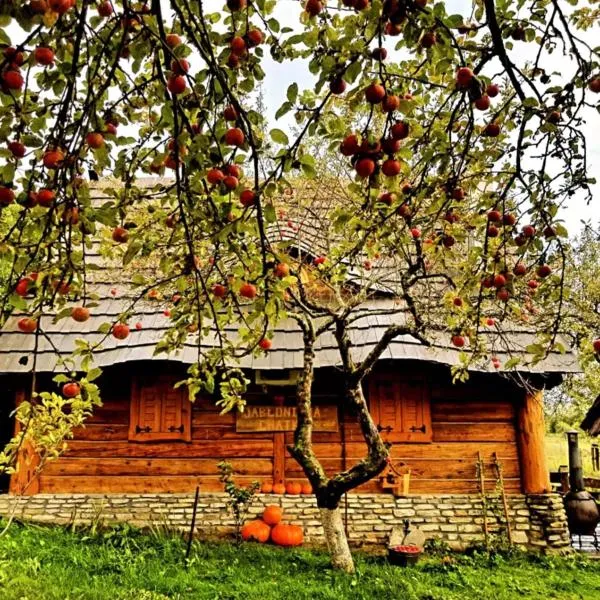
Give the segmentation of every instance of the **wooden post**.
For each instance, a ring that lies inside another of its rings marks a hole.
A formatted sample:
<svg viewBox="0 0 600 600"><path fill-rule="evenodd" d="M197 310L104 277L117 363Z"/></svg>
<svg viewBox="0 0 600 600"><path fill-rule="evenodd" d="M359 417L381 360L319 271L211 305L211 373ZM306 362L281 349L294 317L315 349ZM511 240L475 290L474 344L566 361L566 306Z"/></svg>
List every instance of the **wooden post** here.
<svg viewBox="0 0 600 600"><path fill-rule="evenodd" d="M276 432L273 439L274 449L273 472L273 483L278 484L283 483L285 479L285 433L281 432Z"/></svg>
<svg viewBox="0 0 600 600"><path fill-rule="evenodd" d="M527 393L518 408L517 423L517 437L520 461L520 467L522 487L523 492L527 494L537 494L550 492L551 488L545 448L545 433L543 409L543 391L537 391L532 393Z"/></svg>

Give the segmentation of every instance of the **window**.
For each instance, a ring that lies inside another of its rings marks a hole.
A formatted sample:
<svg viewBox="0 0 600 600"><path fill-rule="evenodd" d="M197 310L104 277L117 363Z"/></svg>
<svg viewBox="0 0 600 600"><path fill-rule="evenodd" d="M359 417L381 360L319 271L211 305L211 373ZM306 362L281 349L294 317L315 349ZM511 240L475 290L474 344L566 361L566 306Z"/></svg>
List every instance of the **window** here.
<svg viewBox="0 0 600 600"><path fill-rule="evenodd" d="M174 385L177 379L167 376L141 376L133 378L129 434L129 440L138 442L171 441L191 441L191 405L187 396L187 387L174 389Z"/></svg>
<svg viewBox="0 0 600 600"><path fill-rule="evenodd" d="M374 374L371 378L369 389L369 401L372 418L381 431L385 441L392 442L431 442L432 436L430 402L428 387L424 379L418 378L403 378L389 374Z"/></svg>

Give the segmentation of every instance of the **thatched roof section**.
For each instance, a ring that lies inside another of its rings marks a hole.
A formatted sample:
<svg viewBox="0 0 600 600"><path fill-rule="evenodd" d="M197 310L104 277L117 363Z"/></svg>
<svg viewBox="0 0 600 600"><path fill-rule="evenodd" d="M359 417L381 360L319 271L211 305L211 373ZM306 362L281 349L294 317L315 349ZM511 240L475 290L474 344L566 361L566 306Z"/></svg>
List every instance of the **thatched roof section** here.
<svg viewBox="0 0 600 600"><path fill-rule="evenodd" d="M78 338L101 345L95 353L95 362L100 366L143 360L171 360L189 364L196 362L207 350L217 347L218 341L214 330L200 338L197 333L190 333L181 350L170 355L154 354L155 346L170 328L170 319L163 313L170 303L163 300L139 300L129 321L131 332L127 339L119 341L97 330L102 323L115 323L121 313L129 308L132 299L138 295L128 283L126 274L116 279L114 268L93 247L87 259L103 267L99 271L88 270L88 291L98 295L97 305L87 323L79 323L67 317L54 323L54 312L43 315L40 322L44 334L39 337L36 364L37 371L51 372L61 368L60 357L67 358L74 349ZM360 360L367 355L390 324L401 324L407 316L393 294L395 286L393 268L383 265L378 273L370 273L369 279L380 293L360 306L360 317L352 324L351 337L355 359ZM327 207L325 202L313 204L313 211L302 210L302 198L296 198L296 192L290 195L286 218L270 233L279 240L286 240L301 248L301 252L315 256L327 253L331 243L329 228L325 218ZM303 357L302 333L294 320L289 319L277 324L274 332L272 349L266 353L244 356L239 363L241 368L268 370L301 368ZM419 360L448 365L460 365L460 351L450 345L450 337L446 331L433 331L428 336L432 342L429 348L411 336L401 336L392 341L382 360ZM10 318L0 333L0 372L27 372L32 370L35 335L20 332L16 324L19 316ZM525 348L535 341L535 334L515 327L513 331L504 331L503 337L493 330L485 333L489 356L497 356L502 364L513 356L526 356ZM575 372L579 370L574 352L563 353L553 352L537 364L519 367L520 371L541 374ZM341 364L336 341L331 333L325 333L318 341L316 352L316 367L335 367ZM108 199L101 184L91 190L93 203L101 204ZM495 372L488 358L484 364L473 365L473 370ZM136 183L142 186L152 186L167 181L150 178ZM231 326L226 332L229 339L235 342L237 337L236 326ZM326 196L330 193L321 189L320 194ZM559 340L568 348L567 340ZM362 276L357 272L356 281Z"/></svg>

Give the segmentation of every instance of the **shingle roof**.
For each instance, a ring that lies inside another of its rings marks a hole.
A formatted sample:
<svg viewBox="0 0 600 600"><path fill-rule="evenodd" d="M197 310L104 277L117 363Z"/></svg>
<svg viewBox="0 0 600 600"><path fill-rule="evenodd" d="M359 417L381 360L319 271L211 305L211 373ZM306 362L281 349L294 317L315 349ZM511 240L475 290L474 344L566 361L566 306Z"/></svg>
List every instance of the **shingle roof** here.
<svg viewBox="0 0 600 600"><path fill-rule="evenodd" d="M143 299L138 302L130 320L131 332L128 338L120 341L97 331L102 323L115 322L120 314L129 308L132 291L126 284L117 282L105 271L89 271L89 290L99 295L98 306L93 308L91 318L83 324L66 317L54 323L54 313L46 314L39 319L43 335L39 335L36 363L39 372L60 370L59 357L67 358L74 349L77 338L100 346L95 353L95 363L101 367L131 361L168 359L190 364L196 362L200 354L217 345L217 337L211 332L200 340L198 334L190 334L181 350L170 355L154 353L156 344L170 328L170 320L164 313L165 303ZM394 298L379 297L365 302L359 309L366 314L353 323L350 333L354 358L358 361L367 355L390 324L403 324L405 315ZM272 349L257 356L249 355L241 358L238 365L243 368L267 370L301 368L303 358L303 340L299 326L292 318L277 323L274 331ZM432 343L429 348L412 336L404 335L393 340L381 358L392 360L420 360L450 365L460 364L460 351L449 344L448 332L438 331L427 334ZM0 372L26 372L32 369L35 335L20 332L16 325L19 316L11 316L0 333ZM495 331L483 332L490 357L497 356L502 364L511 357L525 355L525 348L536 340L533 333L516 329L501 336ZM518 370L536 373L562 373L579 371L575 354L569 351L564 354L553 352L537 364L519 366ZM318 234L318 230L327 228L318 215L305 218L301 227L304 251L318 254L321 248L326 249L327 240ZM316 349L315 367L333 367L341 364L336 342L332 333L327 332L319 338ZM472 366L472 370L495 371L489 360ZM236 327L232 325L226 329L227 337L235 342L237 336ZM95 189L93 196L98 203L106 198L100 186ZM165 180L138 180L137 185L154 185ZM101 258L93 248L87 258ZM139 330L132 327L137 321L142 325ZM570 346L565 340L561 340L565 347Z"/></svg>

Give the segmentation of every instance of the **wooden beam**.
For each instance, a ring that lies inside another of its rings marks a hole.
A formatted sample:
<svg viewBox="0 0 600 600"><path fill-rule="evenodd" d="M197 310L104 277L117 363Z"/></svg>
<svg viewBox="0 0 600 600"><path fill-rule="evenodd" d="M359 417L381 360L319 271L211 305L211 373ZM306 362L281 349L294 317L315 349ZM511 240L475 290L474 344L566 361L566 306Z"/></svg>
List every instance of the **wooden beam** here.
<svg viewBox="0 0 600 600"><path fill-rule="evenodd" d="M521 468L521 475L523 493L536 494L550 492L551 488L545 448L545 433L543 409L543 391L537 391L533 393L526 393L517 410L517 438Z"/></svg>
<svg viewBox="0 0 600 600"><path fill-rule="evenodd" d="M285 478L285 432L278 432L273 434L273 484L283 483Z"/></svg>

